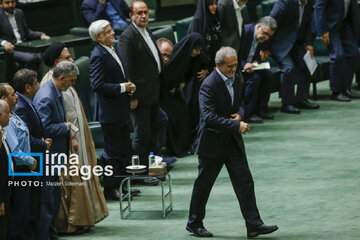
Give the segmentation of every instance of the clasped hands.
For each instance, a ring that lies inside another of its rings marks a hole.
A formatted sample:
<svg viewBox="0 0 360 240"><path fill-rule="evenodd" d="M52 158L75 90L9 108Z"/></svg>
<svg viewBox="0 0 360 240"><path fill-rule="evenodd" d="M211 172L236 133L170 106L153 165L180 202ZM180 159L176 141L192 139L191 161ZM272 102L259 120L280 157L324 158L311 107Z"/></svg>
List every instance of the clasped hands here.
<svg viewBox="0 0 360 240"><path fill-rule="evenodd" d="M244 134L250 130L250 125L246 123L243 121L241 121L242 119L240 115L236 113L235 114L231 114L230 119L234 121L240 122L239 131L239 133Z"/></svg>

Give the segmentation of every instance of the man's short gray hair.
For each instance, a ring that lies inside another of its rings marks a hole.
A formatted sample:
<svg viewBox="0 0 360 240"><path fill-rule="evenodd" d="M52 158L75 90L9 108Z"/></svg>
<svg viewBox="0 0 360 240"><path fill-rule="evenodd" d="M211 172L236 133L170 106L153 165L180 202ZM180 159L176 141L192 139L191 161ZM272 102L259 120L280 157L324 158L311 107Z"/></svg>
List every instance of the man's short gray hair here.
<svg viewBox="0 0 360 240"><path fill-rule="evenodd" d="M5 110L5 104L6 104L8 103L4 100L0 99L0 114L4 114Z"/></svg>
<svg viewBox="0 0 360 240"><path fill-rule="evenodd" d="M53 78L56 79L60 77L60 76L69 77L75 75L79 75L79 70L77 66L73 63L68 61L62 61L57 64L53 71Z"/></svg>
<svg viewBox="0 0 360 240"><path fill-rule="evenodd" d="M237 53L235 49L231 47L221 47L220 50L217 51L215 58L215 63L218 63L223 64L225 56L226 57L230 57L237 56Z"/></svg>
<svg viewBox="0 0 360 240"><path fill-rule="evenodd" d="M269 16L264 16L266 17L261 18L258 22L263 29L267 27L268 25L272 31L276 31L277 29L277 23L275 19Z"/></svg>
<svg viewBox="0 0 360 240"><path fill-rule="evenodd" d="M90 26L89 27L89 34L92 40L96 42L97 42L97 40L96 35L102 33L104 29L107 25L110 25L110 22L102 19L103 20L99 20L92 22Z"/></svg>

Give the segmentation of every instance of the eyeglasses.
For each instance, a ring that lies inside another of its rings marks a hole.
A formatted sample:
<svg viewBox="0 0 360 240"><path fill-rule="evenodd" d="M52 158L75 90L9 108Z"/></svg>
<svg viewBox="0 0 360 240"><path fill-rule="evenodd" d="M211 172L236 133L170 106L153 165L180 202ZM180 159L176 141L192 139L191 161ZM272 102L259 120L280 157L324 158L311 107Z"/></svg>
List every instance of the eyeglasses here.
<svg viewBox="0 0 360 240"><path fill-rule="evenodd" d="M110 33L113 33L114 32L113 29L108 29L110 30L107 30L103 32L101 33L105 35L106 35Z"/></svg>
<svg viewBox="0 0 360 240"><path fill-rule="evenodd" d="M261 26L260 24L260 29L265 36L269 37L273 36L269 33L264 31L262 27Z"/></svg>

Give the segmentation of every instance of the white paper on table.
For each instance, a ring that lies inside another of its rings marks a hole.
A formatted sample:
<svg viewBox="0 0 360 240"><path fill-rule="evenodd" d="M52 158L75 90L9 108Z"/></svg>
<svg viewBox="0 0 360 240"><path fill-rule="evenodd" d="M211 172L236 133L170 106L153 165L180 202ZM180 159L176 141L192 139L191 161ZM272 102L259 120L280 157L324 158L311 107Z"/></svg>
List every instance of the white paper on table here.
<svg viewBox="0 0 360 240"><path fill-rule="evenodd" d="M253 69L254 71L259 70L270 69L270 63L268 62L264 62L260 64L256 63L252 63L253 67ZM242 70L242 72L245 72L245 70Z"/></svg>
<svg viewBox="0 0 360 240"><path fill-rule="evenodd" d="M304 61L311 75L312 76L317 68L318 66L317 61L316 63L315 57L313 58L311 58L310 53L311 52L307 51L303 58Z"/></svg>

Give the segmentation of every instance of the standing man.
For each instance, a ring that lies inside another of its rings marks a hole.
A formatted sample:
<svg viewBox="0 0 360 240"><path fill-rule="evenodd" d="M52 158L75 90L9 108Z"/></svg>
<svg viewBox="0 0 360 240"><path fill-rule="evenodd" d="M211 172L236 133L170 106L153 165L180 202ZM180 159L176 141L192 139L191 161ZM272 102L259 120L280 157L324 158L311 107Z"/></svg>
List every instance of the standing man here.
<svg viewBox="0 0 360 240"><path fill-rule="evenodd" d="M90 56L90 76L91 86L95 93L94 111L96 120L100 121L101 127L104 137L104 151L103 158L107 164L113 166L114 175L126 175L126 167L131 158L132 150L130 140L130 131L127 124L130 116L129 112L130 106L130 97L135 91L135 85L129 81L125 70L123 58L113 46L115 42L114 32L107 20L99 20L92 23L89 28L89 33L93 41L97 42L95 47ZM106 200L119 200L119 195L118 189L120 184L120 179L111 176L105 177L104 182L104 192Z"/></svg>
<svg viewBox="0 0 360 240"><path fill-rule="evenodd" d="M0 44L4 47L6 51L13 60L20 63L25 67L30 68L37 71L40 63L40 55L36 53L32 53L16 51L15 45L14 44L32 40L41 39L49 39L50 37L44 33L40 32L36 32L29 29L26 22L23 12L21 9L16 8L16 0L0 0Z"/></svg>
<svg viewBox="0 0 360 240"><path fill-rule="evenodd" d="M250 130L250 126L242 121L244 112L243 108L240 104L242 100L241 92L242 92L240 81L238 75L235 75L238 63L236 51L232 48L228 47L222 47L215 55L216 68L204 81L199 92L200 114L199 143L197 147L197 153L199 156L199 173L198 177L195 181L191 200L189 217L186 229L198 237L213 237L212 233L206 230L203 225L203 220L205 216L205 209L211 189L223 165L225 164L230 176L233 187L239 202L242 213L246 223L248 237L255 237L261 234L267 234L276 231L279 227L265 225L261 219L256 204L253 179L248 166L244 145L241 134L243 134Z"/></svg>
<svg viewBox="0 0 360 240"><path fill-rule="evenodd" d="M335 0L331 1L327 0L316 0L314 14L313 25L316 35L320 36L324 45L328 47L330 54L330 66L329 70L330 80L330 87L332 92L331 99L339 101L351 101L351 98L360 98L351 92L351 86L356 68L356 63L359 56L358 48L355 36L356 33L359 42L359 27L360 23L357 2L356 0Z"/></svg>
<svg viewBox="0 0 360 240"><path fill-rule="evenodd" d="M218 0L218 11L220 20L221 28L221 46L229 46L233 48L237 51L239 57L240 56L242 40L244 33L244 20L242 12L242 8L243 10L248 0Z"/></svg>
<svg viewBox="0 0 360 240"><path fill-rule="evenodd" d="M71 123L67 121L65 105L61 91L65 91L75 83L79 72L77 67L72 63L68 61L62 61L54 68L52 80L45 83L39 90L34 97L33 104L40 117L45 130L46 137L53 139L49 153L50 154L69 154L69 131L71 127ZM41 204L41 209L39 227L39 240L58 239L58 234L55 225L56 220L57 220L61 197L61 187L47 184L47 182L59 182L58 172L56 172L55 176L43 176L44 186L42 187ZM53 155L56 165L63 165L64 163L59 163L59 159L54 155Z"/></svg>
<svg viewBox="0 0 360 240"><path fill-rule="evenodd" d="M314 57L313 52L313 44L314 36L311 30L311 20L314 2L313 0L278 0L275 4L271 12L270 16L276 20L278 28L272 42L271 51L272 56L280 67L281 73L280 79L281 79L280 93L282 100L282 106L281 111L286 113L297 114L301 113L299 108L310 109L318 109L319 105L308 102L311 75L303 59L306 51L309 51L312 58ZM295 85L297 82L297 91L295 96Z"/></svg>
<svg viewBox="0 0 360 240"><path fill-rule="evenodd" d="M264 48L264 42L268 41L270 37L274 34L277 28L276 21L269 16L261 18L257 24L249 24L245 25L243 43L244 48L242 49L240 67L245 72L243 75L245 82L244 98L245 106L245 121L249 123L263 123L263 119L274 119L274 116L268 113L268 104L270 97L272 82L272 72L267 69L254 71L253 64L263 62L260 53Z"/></svg>
<svg viewBox="0 0 360 240"><path fill-rule="evenodd" d="M145 2L141 0L136 0L130 4L130 17L132 22L120 37L117 47L121 58L124 61L125 69L128 74L128 78L136 85L137 89L130 99L131 115L134 127L134 136L132 144L135 151L139 156L142 165L148 165L148 156L150 152L155 152L156 146L159 120L158 120L160 85L160 73L162 70L162 65L161 56L151 32L147 27L148 21L148 8Z"/></svg>

